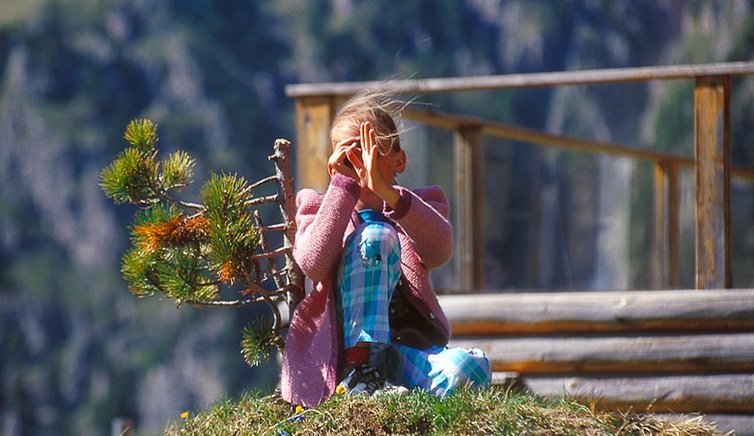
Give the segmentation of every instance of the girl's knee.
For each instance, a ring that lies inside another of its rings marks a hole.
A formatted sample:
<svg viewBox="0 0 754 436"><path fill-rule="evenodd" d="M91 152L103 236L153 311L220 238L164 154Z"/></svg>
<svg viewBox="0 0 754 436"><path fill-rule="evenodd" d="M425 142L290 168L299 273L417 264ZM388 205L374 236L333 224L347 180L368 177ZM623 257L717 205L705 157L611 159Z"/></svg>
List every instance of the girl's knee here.
<svg viewBox="0 0 754 436"><path fill-rule="evenodd" d="M477 348L458 350L452 370L454 374L452 377L459 381L458 385L488 386L491 381L491 366L489 361L483 351Z"/></svg>
<svg viewBox="0 0 754 436"><path fill-rule="evenodd" d="M397 233L392 226L383 224L366 224L357 230L356 248L362 261L367 266L371 265L376 266L384 261L394 263L399 260L400 254L400 245Z"/></svg>
<svg viewBox="0 0 754 436"><path fill-rule="evenodd" d="M398 236L396 231L391 224L379 223L369 223L367 224L362 224L356 231L358 238L362 243L379 244L386 246L391 246L399 244Z"/></svg>

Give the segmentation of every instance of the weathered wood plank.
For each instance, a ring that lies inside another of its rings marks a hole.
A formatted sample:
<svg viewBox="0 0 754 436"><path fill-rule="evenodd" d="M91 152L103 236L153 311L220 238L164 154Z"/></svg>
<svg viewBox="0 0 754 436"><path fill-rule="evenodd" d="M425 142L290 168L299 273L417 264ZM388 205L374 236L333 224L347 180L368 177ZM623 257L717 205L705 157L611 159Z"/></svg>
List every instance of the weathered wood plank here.
<svg viewBox="0 0 754 436"><path fill-rule="evenodd" d="M304 84L286 85L285 92L288 97L295 97L333 95L343 96L352 95L364 89L384 90L389 92L406 94L448 92L535 87L621 83L654 80L692 79L701 76L729 75L730 76L754 74L754 62L732 62L726 63L607 69L499 75L424 79L330 83Z"/></svg>
<svg viewBox="0 0 754 436"><path fill-rule="evenodd" d="M680 235L679 218L680 208L679 169L678 163L671 161L655 162L655 228L653 270L654 286L658 289L676 289L680 287Z"/></svg>
<svg viewBox="0 0 754 436"><path fill-rule="evenodd" d="M563 135L548 133L512 125L484 118L448 113L416 106L410 106L402 111L402 117L436 127L452 130L468 125L482 125L482 130L484 135L548 147L555 147L579 152L598 153L654 162L666 161L680 166L692 167L696 164L694 159L682 156L656 152L614 143L609 143ZM731 167L732 175L749 180L754 180L754 169L739 167Z"/></svg>
<svg viewBox="0 0 754 436"><path fill-rule="evenodd" d="M526 386L539 395L550 398L568 396L586 404L593 404L600 409L685 413L754 413L754 375L746 374L725 374L706 376L588 377L528 377L524 379Z"/></svg>
<svg viewBox="0 0 754 436"><path fill-rule="evenodd" d="M730 232L730 168L731 164L730 125L730 77L704 77L697 79L694 93L695 115L696 205L696 289L725 288L732 287Z"/></svg>
<svg viewBox="0 0 754 436"><path fill-rule="evenodd" d="M692 373L754 372L754 333L737 333L733 334L614 336L496 338L471 338L451 339L450 347L476 347L485 351L494 371L518 372L523 375L536 374L598 374L621 373L660 373L667 374Z"/></svg>
<svg viewBox="0 0 754 436"><path fill-rule="evenodd" d="M403 110L402 117L429 125L446 129L456 129L462 126L472 124L482 125L484 134L494 137L545 146L567 149L573 151L605 154L655 162L667 162L688 167L692 167L696 164L694 159L682 156L650 151L613 143L608 143L562 135L542 132L478 117L454 114L414 106L410 106ZM733 175L750 180L754 180L754 169L733 166L731 170Z"/></svg>
<svg viewBox="0 0 754 436"><path fill-rule="evenodd" d="M296 133L297 143L295 148L296 152L296 189L304 187L316 189L320 192L324 192L329 182L329 176L327 172L327 162L331 149L329 136L331 124L335 114L335 98L328 96L299 98L296 102Z"/></svg>
<svg viewBox="0 0 754 436"><path fill-rule="evenodd" d="M453 327L454 336L546 334L562 334L584 332L696 331L754 331L754 289L730 289L711 292L700 292L692 290L604 292L498 294L456 295L441 296L440 301Z"/></svg>
<svg viewBox="0 0 754 436"><path fill-rule="evenodd" d="M668 231L669 227L667 222L668 210L668 199L666 194L668 182L668 162L655 162L654 168L654 238L652 250L653 254L651 266L652 285L656 288L661 289L667 289L669 284L668 269L669 258L668 235Z"/></svg>
<svg viewBox="0 0 754 436"><path fill-rule="evenodd" d="M680 210L681 206L680 181L680 176L679 165L674 162L669 162L668 167L668 190L667 194L668 216L667 220L668 236L668 272L669 286L676 289L681 287L680 257L681 259L680 242L681 237L680 224Z"/></svg>
<svg viewBox="0 0 754 436"><path fill-rule="evenodd" d="M457 237L456 252L459 262L459 281L460 287L471 291L484 289L484 261L485 257L484 242L484 213L483 182L484 172L483 157L484 151L480 126L467 126L456 131L454 139L454 156L456 200L456 231Z"/></svg>
<svg viewBox="0 0 754 436"><path fill-rule="evenodd" d="M574 151L600 153L643 160L654 161L678 159L689 165L693 165L693 159L669 154L650 151L613 143L607 143L564 135L548 133L532 129L517 126L479 117L449 113L418 106L409 106L402 111L402 117L433 126L453 130L469 125L475 125L482 126L484 134L500 138L552 147L562 148Z"/></svg>

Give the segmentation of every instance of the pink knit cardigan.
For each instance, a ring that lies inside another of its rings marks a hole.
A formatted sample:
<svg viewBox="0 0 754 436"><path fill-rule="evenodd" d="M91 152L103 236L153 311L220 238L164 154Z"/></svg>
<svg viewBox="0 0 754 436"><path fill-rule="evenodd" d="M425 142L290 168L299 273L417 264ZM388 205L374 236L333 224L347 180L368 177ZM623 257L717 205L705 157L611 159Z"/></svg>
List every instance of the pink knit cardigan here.
<svg viewBox="0 0 754 436"><path fill-rule="evenodd" d="M357 220L354 208L361 192L357 182L346 176L335 174L324 196L310 189L302 189L297 196L297 231L293 254L306 276L314 282L313 290L300 302L292 318L287 336L281 375L281 391L284 399L292 403L312 407L318 405L333 393L337 382L340 353L340 333L333 285L346 237L354 230ZM429 282L429 270L445 263L452 256L453 244L452 227L447 219L448 205L444 192L436 185L413 191L397 186L400 197L394 210L386 206L382 213L396 224L401 246L402 294L419 316L414 316L415 321L402 330L412 337L414 346L446 345L450 335L450 325Z"/></svg>

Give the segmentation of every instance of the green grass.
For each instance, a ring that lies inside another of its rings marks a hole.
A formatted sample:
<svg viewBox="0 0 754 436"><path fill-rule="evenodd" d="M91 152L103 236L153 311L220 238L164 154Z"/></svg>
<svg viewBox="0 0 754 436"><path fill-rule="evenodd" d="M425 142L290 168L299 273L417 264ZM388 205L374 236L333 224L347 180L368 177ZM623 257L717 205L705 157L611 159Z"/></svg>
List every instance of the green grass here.
<svg viewBox="0 0 754 436"><path fill-rule="evenodd" d="M530 394L508 392L501 389L483 390L468 389L442 400L425 392L415 391L408 394L376 397L356 396L333 397L319 407L297 414L294 407L279 400L254 394L244 394L237 400L226 399L197 414L184 419L177 418L165 431L166 435L321 435L327 434L380 435L388 434L461 435L495 434L502 435L679 435L689 436L722 434L713 425L696 416L681 417L673 420L663 420L647 414L596 412L569 399L545 400Z"/></svg>

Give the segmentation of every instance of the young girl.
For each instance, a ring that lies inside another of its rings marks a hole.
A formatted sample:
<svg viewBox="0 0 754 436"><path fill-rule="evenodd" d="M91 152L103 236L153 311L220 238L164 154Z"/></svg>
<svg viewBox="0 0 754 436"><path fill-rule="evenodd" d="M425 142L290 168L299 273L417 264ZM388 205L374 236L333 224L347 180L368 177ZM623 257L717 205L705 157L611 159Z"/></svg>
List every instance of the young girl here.
<svg viewBox="0 0 754 436"><path fill-rule="evenodd" d="M394 390L420 388L444 396L463 384L488 385L490 381L490 365L482 351L446 348L451 329L429 281L429 271L445 263L452 255L453 237L446 196L438 186L409 190L396 184L395 177L406 169L406 156L400 145L397 128L390 111L395 103L379 94L365 93L352 98L339 110L331 129L332 152L327 165L331 180L325 195L304 188L297 195L297 231L293 255L303 271L315 284L313 291L300 303L291 321L283 360L281 388L284 399L292 403L314 407L334 393L374 393Z"/></svg>

